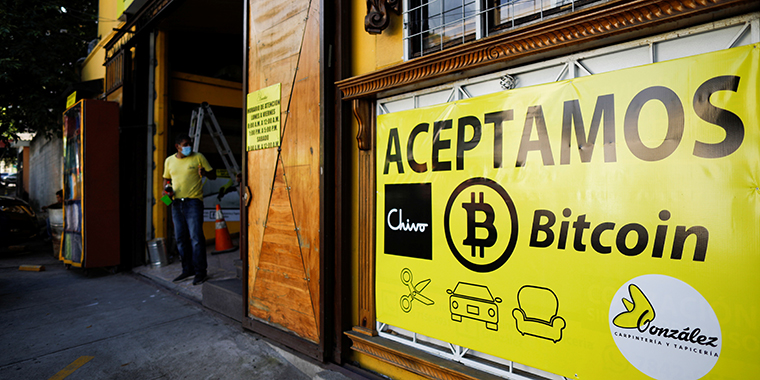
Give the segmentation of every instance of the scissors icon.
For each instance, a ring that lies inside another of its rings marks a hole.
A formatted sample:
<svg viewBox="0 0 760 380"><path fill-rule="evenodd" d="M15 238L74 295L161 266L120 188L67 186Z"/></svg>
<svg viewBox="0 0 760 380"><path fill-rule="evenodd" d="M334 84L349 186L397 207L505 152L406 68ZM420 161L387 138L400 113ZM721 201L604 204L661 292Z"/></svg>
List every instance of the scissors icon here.
<svg viewBox="0 0 760 380"><path fill-rule="evenodd" d="M407 313L411 311L412 307L412 301L417 300L426 305L433 305L434 301L423 295L421 293L430 282L432 280L428 279L419 282L415 285L413 285L413 279L411 270L405 267L401 272L401 279L403 284L407 286L409 290L409 294L401 297L400 304L403 311Z"/></svg>

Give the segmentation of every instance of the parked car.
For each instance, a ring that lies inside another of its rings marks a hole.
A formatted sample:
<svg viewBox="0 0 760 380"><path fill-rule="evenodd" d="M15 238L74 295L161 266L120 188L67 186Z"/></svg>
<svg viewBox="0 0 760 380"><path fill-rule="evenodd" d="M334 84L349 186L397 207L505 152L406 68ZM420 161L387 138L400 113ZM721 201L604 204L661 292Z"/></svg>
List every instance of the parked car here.
<svg viewBox="0 0 760 380"><path fill-rule="evenodd" d="M0 185L5 185L5 178L11 174L12 173L0 173Z"/></svg>
<svg viewBox="0 0 760 380"><path fill-rule="evenodd" d="M19 199L10 197L0 196L0 246L6 246L21 243L32 239L39 236L42 232L42 228L33 209L25 202Z"/></svg>
<svg viewBox="0 0 760 380"><path fill-rule="evenodd" d="M17 174L15 173L11 174L10 174L3 179L3 183L6 187L11 186L16 186L17 180Z"/></svg>

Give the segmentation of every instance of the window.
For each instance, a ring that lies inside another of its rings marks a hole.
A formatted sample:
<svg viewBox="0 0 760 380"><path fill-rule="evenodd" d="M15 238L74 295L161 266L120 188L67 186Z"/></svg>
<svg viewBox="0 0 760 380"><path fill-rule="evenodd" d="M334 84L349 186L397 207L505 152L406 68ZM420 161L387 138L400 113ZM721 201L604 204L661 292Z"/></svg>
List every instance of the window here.
<svg viewBox="0 0 760 380"><path fill-rule="evenodd" d="M409 59L418 57L508 30L535 21L556 15L574 11L579 7L602 0L406 0L406 7L403 15L405 28L405 58Z"/></svg>
<svg viewBox="0 0 760 380"><path fill-rule="evenodd" d="M479 0L409 0L409 12L404 16L409 18L406 24L407 38L411 46L412 57L416 57L476 39L479 14Z"/></svg>

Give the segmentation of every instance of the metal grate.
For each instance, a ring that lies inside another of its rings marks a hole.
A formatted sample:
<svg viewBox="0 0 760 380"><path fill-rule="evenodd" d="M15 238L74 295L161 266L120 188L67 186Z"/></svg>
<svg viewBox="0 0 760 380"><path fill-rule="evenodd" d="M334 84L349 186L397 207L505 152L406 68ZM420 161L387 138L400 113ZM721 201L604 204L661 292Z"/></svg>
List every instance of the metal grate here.
<svg viewBox="0 0 760 380"><path fill-rule="evenodd" d="M106 94L109 94L123 85L124 79L124 61L125 55L123 49L119 49L105 64L106 69L105 84Z"/></svg>
<svg viewBox="0 0 760 380"><path fill-rule="evenodd" d="M579 7L603 0L406 0L403 16L404 23L405 59L415 58L508 30L553 16L575 11Z"/></svg>
<svg viewBox="0 0 760 380"><path fill-rule="evenodd" d="M376 322L376 326L379 336L426 352L445 359L461 363L469 367L510 380L567 380L567 378L514 362L472 350L471 349L442 341L380 322Z"/></svg>

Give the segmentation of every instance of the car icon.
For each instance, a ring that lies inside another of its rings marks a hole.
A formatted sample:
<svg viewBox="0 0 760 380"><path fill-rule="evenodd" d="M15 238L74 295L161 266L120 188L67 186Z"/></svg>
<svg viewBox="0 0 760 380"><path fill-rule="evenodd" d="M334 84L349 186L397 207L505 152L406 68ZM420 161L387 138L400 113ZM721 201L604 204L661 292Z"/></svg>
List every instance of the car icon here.
<svg viewBox="0 0 760 380"><path fill-rule="evenodd" d="M498 297L494 298L487 286L461 282L458 283L453 290L447 288L447 293L450 294L450 303L451 319L458 322L462 322L462 317L484 322L488 330L498 331L499 312L497 304L502 302L502 299Z"/></svg>

